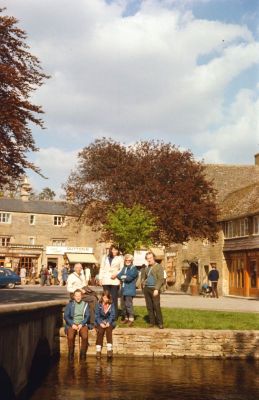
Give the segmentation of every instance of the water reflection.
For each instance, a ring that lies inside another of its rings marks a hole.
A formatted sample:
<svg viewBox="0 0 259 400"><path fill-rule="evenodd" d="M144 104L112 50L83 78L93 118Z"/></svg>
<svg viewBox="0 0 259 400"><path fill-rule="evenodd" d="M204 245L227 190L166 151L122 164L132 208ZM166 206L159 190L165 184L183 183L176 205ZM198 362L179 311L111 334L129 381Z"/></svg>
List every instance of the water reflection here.
<svg viewBox="0 0 259 400"><path fill-rule="evenodd" d="M64 356L50 371L42 386L32 395L31 400L73 400L96 399L140 399L170 399L183 400L187 399L198 400L254 400L259 399L259 362L254 362L231 360L161 359L121 358L114 358L112 362L108 361L104 358L100 360L90 357L80 365L76 360L71 365Z"/></svg>

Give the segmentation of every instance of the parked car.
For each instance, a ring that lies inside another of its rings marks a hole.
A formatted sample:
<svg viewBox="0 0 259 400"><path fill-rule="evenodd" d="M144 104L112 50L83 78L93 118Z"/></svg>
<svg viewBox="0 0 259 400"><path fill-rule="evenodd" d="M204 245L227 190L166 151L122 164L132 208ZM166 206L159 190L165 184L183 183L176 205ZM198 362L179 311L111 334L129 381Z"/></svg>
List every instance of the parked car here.
<svg viewBox="0 0 259 400"><path fill-rule="evenodd" d="M6 287L11 289L15 287L15 285L20 285L21 283L21 277L11 270L10 269L1 267L0 270L0 287Z"/></svg>

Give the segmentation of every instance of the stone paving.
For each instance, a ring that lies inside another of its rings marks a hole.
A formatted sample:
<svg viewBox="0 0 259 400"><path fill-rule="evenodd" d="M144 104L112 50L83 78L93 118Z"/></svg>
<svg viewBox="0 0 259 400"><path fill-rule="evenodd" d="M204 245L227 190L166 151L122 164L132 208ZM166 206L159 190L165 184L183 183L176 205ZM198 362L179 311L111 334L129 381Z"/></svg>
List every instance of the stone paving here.
<svg viewBox="0 0 259 400"><path fill-rule="evenodd" d="M220 297L219 299L209 298L204 298L201 296L191 296L187 294L172 292L167 292L161 296L161 303L162 307L175 308L202 309L211 310L236 311L247 312L255 312L259 313L259 298L254 299L250 298L224 297ZM60 300L66 300L68 297L65 287L54 286L46 287L33 286L27 285L29 286L17 287L14 289L0 289L0 304L5 304L23 303L39 301ZM134 300L134 305L145 305L144 297L139 290L137 296ZM99 292L102 288L94 288Z"/></svg>

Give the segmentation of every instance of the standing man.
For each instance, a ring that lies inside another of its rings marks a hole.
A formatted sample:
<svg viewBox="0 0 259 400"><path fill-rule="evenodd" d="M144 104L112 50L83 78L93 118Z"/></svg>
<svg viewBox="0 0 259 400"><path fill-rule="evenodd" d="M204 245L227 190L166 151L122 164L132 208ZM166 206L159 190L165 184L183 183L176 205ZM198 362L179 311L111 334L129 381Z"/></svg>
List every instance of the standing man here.
<svg viewBox="0 0 259 400"><path fill-rule="evenodd" d="M212 297L216 298L220 297L218 295L218 291L217 287L219 278L219 273L216 267L216 264L214 263L212 264L211 265L212 268L208 275L208 279L211 281L212 291Z"/></svg>
<svg viewBox="0 0 259 400"><path fill-rule="evenodd" d="M75 290L79 289L81 291L82 295L82 300L88 303L89 304L90 312L90 323L94 325L95 317L95 310L97 303L97 297L94 291L87 287L84 273L82 269L82 265L80 263L76 263L74 267L74 272L73 272L68 276L67 283L67 290L70 294L71 299L73 299L73 295L75 291Z"/></svg>
<svg viewBox="0 0 259 400"><path fill-rule="evenodd" d="M20 270L20 272L21 284L24 285L26 284L26 269L23 265Z"/></svg>
<svg viewBox="0 0 259 400"><path fill-rule="evenodd" d="M156 263L154 254L151 251L147 252L145 257L148 264L148 266L142 269L142 286L144 289L144 293L147 310L148 311L150 327L154 327L155 323L158 325L159 329L163 329L163 319L160 304L160 295L161 289L163 285L164 279L164 272L163 268L160 264Z"/></svg>

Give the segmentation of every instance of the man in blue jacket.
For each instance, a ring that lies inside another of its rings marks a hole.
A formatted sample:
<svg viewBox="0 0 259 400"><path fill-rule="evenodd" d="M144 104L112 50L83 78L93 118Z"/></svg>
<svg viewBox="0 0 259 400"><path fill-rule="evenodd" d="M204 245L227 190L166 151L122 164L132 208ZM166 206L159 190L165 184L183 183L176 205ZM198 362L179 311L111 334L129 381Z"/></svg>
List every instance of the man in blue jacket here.
<svg viewBox="0 0 259 400"><path fill-rule="evenodd" d="M90 315L89 308L88 304L82 300L82 294L80 289L76 289L74 293L74 299L69 302L65 308L64 314L64 318L66 323L65 330L67 335L69 354L69 359L73 360L74 356L74 352L75 338L78 332L81 338L80 359L86 360L86 355L88 343L88 324L90 328L91 327L89 323L90 319Z"/></svg>
<svg viewBox="0 0 259 400"><path fill-rule="evenodd" d="M217 286L219 278L219 273L216 267L216 264L211 264L212 269L211 270L208 275L208 279L211 281L212 291L212 297L217 298L219 297L218 294Z"/></svg>

